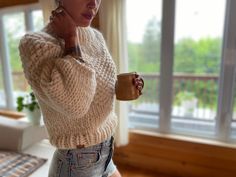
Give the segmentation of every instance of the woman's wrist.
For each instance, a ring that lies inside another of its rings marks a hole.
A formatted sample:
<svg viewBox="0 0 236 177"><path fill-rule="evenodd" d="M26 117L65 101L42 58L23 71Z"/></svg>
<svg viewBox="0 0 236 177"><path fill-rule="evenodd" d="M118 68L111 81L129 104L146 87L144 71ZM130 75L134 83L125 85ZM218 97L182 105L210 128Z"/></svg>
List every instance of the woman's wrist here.
<svg viewBox="0 0 236 177"><path fill-rule="evenodd" d="M64 39L65 43L65 50L67 50L68 49L76 46L79 45L77 40L76 36L71 36L69 37L68 37Z"/></svg>
<svg viewBox="0 0 236 177"><path fill-rule="evenodd" d="M79 47L78 39L74 36L69 36L71 37L67 37L65 40L65 55L70 54L81 56L80 45Z"/></svg>
<svg viewBox="0 0 236 177"><path fill-rule="evenodd" d="M76 59L76 60L80 60L79 61L84 63L84 59L83 61L81 50L79 45L78 40L76 37L72 37L65 39L65 48L64 55L70 55Z"/></svg>
<svg viewBox="0 0 236 177"><path fill-rule="evenodd" d="M66 49L64 54L66 55L70 55L76 59L77 60L81 62L81 63L85 63L85 62L82 57L81 51L79 46L75 46L75 47L68 48Z"/></svg>

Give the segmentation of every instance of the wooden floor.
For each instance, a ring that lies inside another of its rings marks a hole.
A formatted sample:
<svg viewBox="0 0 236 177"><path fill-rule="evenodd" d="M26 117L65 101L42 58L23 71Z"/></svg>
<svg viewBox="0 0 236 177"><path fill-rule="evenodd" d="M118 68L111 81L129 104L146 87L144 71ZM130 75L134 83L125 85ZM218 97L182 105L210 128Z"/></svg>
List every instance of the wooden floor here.
<svg viewBox="0 0 236 177"><path fill-rule="evenodd" d="M170 177L172 176L168 176L161 174L152 173L148 171L138 169L131 167L127 167L119 165L117 165L118 169L120 172L122 176L123 177Z"/></svg>

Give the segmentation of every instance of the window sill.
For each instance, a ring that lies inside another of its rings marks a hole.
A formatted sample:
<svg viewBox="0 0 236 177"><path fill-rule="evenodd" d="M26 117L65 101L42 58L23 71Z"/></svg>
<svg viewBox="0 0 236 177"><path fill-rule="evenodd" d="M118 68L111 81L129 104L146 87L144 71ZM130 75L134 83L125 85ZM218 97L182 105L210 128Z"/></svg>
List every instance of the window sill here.
<svg viewBox="0 0 236 177"><path fill-rule="evenodd" d="M202 138L192 137L181 135L167 134L161 133L157 133L145 131L139 130L132 130L132 128L129 132L131 133L129 134L135 134L137 136L141 135L155 137L160 139L175 140L173 141L185 142L199 144L203 144L207 145L223 147L228 148L232 148L236 149L236 145L235 143L231 143L223 142L215 140ZM145 144L145 141L144 142Z"/></svg>
<svg viewBox="0 0 236 177"><path fill-rule="evenodd" d="M20 119L26 116L25 115L24 113L15 111L7 110L0 109L0 116L3 116L14 119Z"/></svg>

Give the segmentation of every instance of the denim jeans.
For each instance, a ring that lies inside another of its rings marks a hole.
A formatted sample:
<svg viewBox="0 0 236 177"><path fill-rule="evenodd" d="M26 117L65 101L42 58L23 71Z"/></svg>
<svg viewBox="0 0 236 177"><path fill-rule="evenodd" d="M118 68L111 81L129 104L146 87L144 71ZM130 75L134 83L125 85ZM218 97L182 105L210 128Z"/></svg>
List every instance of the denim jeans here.
<svg viewBox="0 0 236 177"><path fill-rule="evenodd" d="M113 136L105 141L99 144L92 146L84 148L78 149L56 149L53 155L52 161L50 165L48 177L108 177L112 175L115 171L116 167L113 163L112 158L114 146L113 140L114 140Z"/></svg>

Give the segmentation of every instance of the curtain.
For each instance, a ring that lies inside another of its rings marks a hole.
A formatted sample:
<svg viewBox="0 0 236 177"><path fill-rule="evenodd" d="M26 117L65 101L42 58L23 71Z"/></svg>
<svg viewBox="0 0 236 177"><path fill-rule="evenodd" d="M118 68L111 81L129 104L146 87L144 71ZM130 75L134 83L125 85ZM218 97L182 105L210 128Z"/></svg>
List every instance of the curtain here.
<svg viewBox="0 0 236 177"><path fill-rule="evenodd" d="M55 0L39 0L41 6L43 11L44 23L44 24L48 23L50 15L51 15L51 11L55 9L56 7Z"/></svg>
<svg viewBox="0 0 236 177"><path fill-rule="evenodd" d="M106 41L111 54L116 64L118 73L123 73L128 71L127 53L126 38L126 19L125 21L126 15L126 0L103 0L99 12L100 30L103 34ZM119 121L118 122L118 126L115 139L116 139L115 146L123 146L128 144L128 107L127 102L116 101L115 106L116 113L118 117Z"/></svg>

